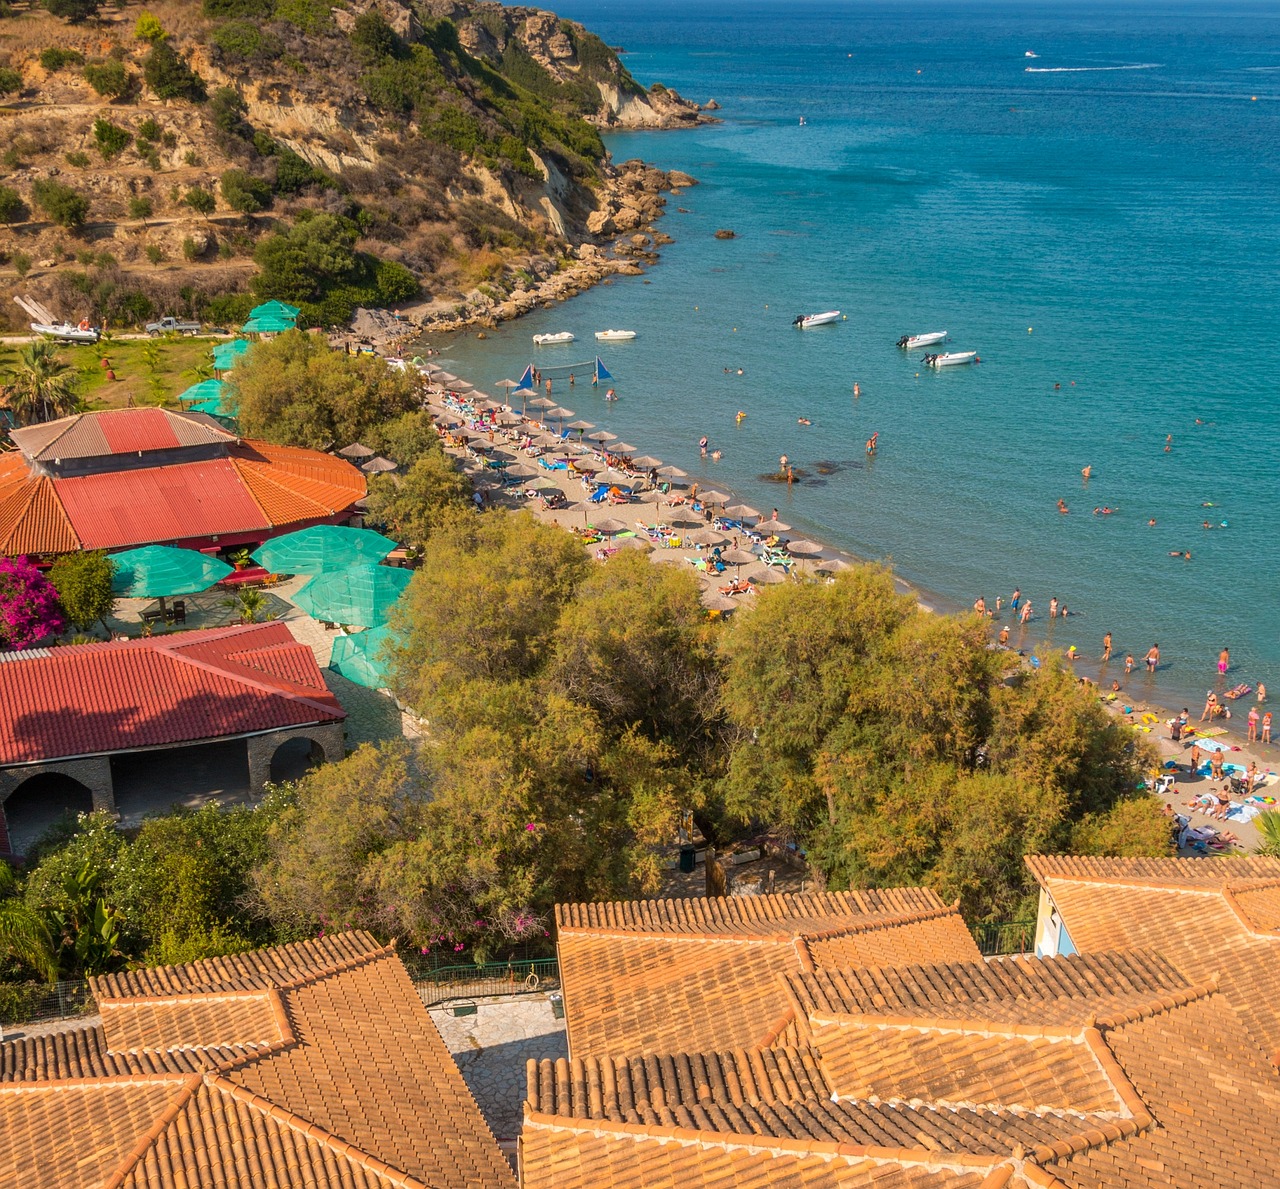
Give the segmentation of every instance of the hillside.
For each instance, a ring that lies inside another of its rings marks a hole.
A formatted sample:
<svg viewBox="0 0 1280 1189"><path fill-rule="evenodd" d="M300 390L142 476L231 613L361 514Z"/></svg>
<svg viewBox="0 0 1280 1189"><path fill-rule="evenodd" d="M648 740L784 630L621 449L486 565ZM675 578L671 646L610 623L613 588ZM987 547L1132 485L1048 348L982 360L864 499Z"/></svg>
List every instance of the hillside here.
<svg viewBox="0 0 1280 1189"><path fill-rule="evenodd" d="M541 10L448 0L351 0L332 9L324 0L163 0L65 18L35 6L0 4L0 126L5 147L0 162L0 326L25 327L11 294L32 293L64 315L123 327L163 312L234 322L255 299L276 297L300 303L311 324L343 323L354 305L406 305L415 301L428 324L501 317L591 283L609 271L634 270L654 245L646 231L663 206L662 189L689 182L631 162L614 167L598 135L603 127L680 127L709 117L664 87L641 88L612 50L582 26ZM81 15L96 0L48 0L55 12Z"/></svg>

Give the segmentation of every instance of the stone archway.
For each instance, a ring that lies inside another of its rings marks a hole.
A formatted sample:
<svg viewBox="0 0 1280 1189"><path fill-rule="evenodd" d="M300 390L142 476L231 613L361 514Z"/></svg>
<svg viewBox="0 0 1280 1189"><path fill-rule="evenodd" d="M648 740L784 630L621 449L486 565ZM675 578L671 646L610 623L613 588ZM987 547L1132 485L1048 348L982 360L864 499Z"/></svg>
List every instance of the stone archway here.
<svg viewBox="0 0 1280 1189"><path fill-rule="evenodd" d="M251 790L258 793L268 781L278 782L298 779L315 766L340 759L344 756L345 738L341 721L280 729L246 739Z"/></svg>
<svg viewBox="0 0 1280 1189"><path fill-rule="evenodd" d="M95 804L93 792L86 784L63 772L54 769L37 772L15 786L0 808L0 850L21 855L44 833L65 818L92 811Z"/></svg>
<svg viewBox="0 0 1280 1189"><path fill-rule="evenodd" d="M323 745L318 741L307 736L295 736L280 743L271 755L268 778L275 783L297 780L313 769L325 763L327 758Z"/></svg>

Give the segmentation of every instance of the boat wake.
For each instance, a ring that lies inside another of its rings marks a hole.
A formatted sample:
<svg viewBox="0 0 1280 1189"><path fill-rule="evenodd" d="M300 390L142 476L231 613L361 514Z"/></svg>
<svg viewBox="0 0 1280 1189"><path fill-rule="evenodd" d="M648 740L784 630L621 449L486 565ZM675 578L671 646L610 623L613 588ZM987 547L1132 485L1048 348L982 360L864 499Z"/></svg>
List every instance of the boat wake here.
<svg viewBox="0 0 1280 1189"><path fill-rule="evenodd" d="M1148 63L1116 66L1082 67L1025 67L1023 72L1032 73L1060 73L1121 71L1140 70L1160 68L1163 64Z"/></svg>

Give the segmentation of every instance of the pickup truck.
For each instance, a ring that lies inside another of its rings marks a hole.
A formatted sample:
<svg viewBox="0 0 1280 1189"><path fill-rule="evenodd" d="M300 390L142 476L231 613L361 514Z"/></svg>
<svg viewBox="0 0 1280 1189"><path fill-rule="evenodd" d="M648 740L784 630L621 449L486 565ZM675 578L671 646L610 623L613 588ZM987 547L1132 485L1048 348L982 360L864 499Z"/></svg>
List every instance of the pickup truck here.
<svg viewBox="0 0 1280 1189"><path fill-rule="evenodd" d="M173 317L164 317L157 321L146 324L145 329L148 334L152 336L168 333L189 334L198 334L201 329L200 323L180 320Z"/></svg>

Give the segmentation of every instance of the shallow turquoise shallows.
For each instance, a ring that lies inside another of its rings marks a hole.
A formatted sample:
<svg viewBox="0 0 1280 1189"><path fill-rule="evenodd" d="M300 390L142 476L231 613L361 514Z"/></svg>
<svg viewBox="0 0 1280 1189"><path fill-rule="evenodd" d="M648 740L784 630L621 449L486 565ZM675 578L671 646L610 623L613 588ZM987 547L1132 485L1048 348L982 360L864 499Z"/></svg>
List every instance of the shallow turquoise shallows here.
<svg viewBox="0 0 1280 1189"><path fill-rule="evenodd" d="M489 334L445 342L445 365L485 387L537 360L544 366L593 359L598 329L636 329L634 342L599 345L620 399L556 372L555 399L640 447L779 515L804 533L893 564L945 607L1022 589L1038 612L1028 644L1050 629L1054 645L1095 659L1109 629L1118 659L1159 642L1165 664L1152 685L1135 673L1128 690L1187 703L1215 684L1217 651L1230 647L1235 681L1280 683L1280 440L1274 395L1280 383L1280 10L1275 6L913 5L585 0L558 7L626 49L630 70L701 102L717 99L723 123L693 131L615 135L607 141L617 161L636 156L695 175L702 184L670 199L660 229L676 238L645 278L625 278ZM950 351L977 350L982 363L934 372L894 345L901 335L947 329ZM783 454L809 475L790 490L760 480ZM794 315L838 308L848 320L803 332L790 326ZM534 349L531 335L568 329L578 336L572 346ZM1046 619L1051 596L1072 610L1066 623ZM722 460L700 459L696 442L705 433ZM868 462L863 443L878 431L879 453Z"/></svg>

